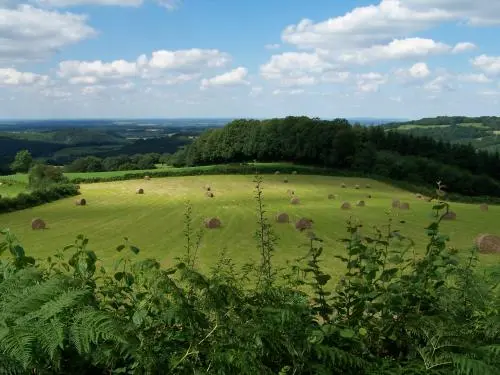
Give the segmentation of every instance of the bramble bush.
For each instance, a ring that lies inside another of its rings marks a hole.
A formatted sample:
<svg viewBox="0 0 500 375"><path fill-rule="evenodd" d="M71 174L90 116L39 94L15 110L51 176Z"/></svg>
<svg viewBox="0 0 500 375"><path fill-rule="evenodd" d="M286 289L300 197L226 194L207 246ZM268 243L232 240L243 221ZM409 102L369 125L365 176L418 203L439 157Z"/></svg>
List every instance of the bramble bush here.
<svg viewBox="0 0 500 375"><path fill-rule="evenodd" d="M266 214L261 179L256 177L257 222L256 243L261 262L237 266L222 252L217 263L209 272L203 273L198 268L197 255L204 231L193 233L191 206L187 207L185 221L185 253L174 265L164 268L154 259L136 257L140 250L128 237L115 250L122 255L111 268L103 266L83 235L50 258L38 261L28 256L13 234L3 229L0 253L7 253L0 260L0 373L21 374L308 374L379 374L492 375L500 373L500 294L498 288L476 270L477 258L474 251L465 257L447 246L447 237L439 232L440 222L448 207L446 203L435 203L435 221L427 227L428 243L425 254L416 256L410 239L404 237L391 221L370 232L354 221L347 223L347 234L342 242L346 249L340 257L346 268L342 279L335 285L320 263L328 251L314 234L308 233L309 252L283 270L273 265L274 248L277 238Z"/></svg>

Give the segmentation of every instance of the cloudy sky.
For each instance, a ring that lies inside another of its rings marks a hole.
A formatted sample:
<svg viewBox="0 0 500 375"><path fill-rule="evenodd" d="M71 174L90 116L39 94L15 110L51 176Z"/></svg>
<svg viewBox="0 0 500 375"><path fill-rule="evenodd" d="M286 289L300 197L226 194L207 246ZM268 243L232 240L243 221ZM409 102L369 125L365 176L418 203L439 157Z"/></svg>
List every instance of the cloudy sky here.
<svg viewBox="0 0 500 375"><path fill-rule="evenodd" d="M0 0L0 118L160 117L261 117L295 115L326 117L395 117L412 118L440 115L494 115L500 113L500 0L383 0L379 2L359 0L16 0Z"/></svg>

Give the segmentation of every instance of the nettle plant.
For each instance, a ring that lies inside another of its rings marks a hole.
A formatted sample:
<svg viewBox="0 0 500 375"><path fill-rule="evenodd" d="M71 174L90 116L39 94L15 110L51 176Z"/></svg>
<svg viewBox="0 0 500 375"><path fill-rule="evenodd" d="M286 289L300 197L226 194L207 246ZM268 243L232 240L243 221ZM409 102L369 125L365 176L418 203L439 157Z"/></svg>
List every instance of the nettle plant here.
<svg viewBox="0 0 500 375"><path fill-rule="evenodd" d="M203 231L194 232L191 204L187 204L185 218L185 251L175 264L165 269L154 259L139 257L140 249L127 238L115 250L121 255L112 267L104 268L85 236L78 236L75 242L42 262L28 257L16 238L7 230L1 232L0 252L11 254L0 259L0 373L29 374L298 374L500 374L500 297L497 286L488 284L475 268L478 259L473 251L465 258L457 251L447 246L448 238L440 232L440 223L450 206L441 200L434 205L434 220L426 230L429 239L425 254L413 253L414 243L398 231L393 221L369 231L356 221L348 221L344 255L338 257L345 266L344 275L336 285L322 267L322 257L329 255L321 239L309 233L309 252L286 269L277 269L272 262L277 238L267 215L263 192L263 180L256 176L257 228L255 233L259 262L242 266L235 265L223 250L214 268L204 273L198 269L197 257L203 237Z"/></svg>

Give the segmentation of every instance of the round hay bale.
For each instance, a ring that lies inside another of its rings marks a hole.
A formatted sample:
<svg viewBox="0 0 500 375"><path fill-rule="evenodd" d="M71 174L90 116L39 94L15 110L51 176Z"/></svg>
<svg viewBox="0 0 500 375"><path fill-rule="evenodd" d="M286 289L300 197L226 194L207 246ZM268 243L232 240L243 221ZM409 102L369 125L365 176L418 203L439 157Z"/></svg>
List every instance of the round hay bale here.
<svg viewBox="0 0 500 375"><path fill-rule="evenodd" d="M363 200L359 200L361 201L358 201L356 205L359 207L365 207L365 201Z"/></svg>
<svg viewBox="0 0 500 375"><path fill-rule="evenodd" d="M211 191L211 186L209 185L205 185L204 189L207 191Z"/></svg>
<svg viewBox="0 0 500 375"><path fill-rule="evenodd" d="M213 198L214 196L213 192L209 191L206 191L205 195L210 198Z"/></svg>
<svg viewBox="0 0 500 375"><path fill-rule="evenodd" d="M279 175L280 173L280 171L275 171L275 175Z"/></svg>
<svg viewBox="0 0 500 375"><path fill-rule="evenodd" d="M341 188L346 188L346 184L344 183L342 183L341 186Z"/></svg>
<svg viewBox="0 0 500 375"><path fill-rule="evenodd" d="M486 212L490 209L489 208L487 204L481 204L480 206L480 210L484 212Z"/></svg>
<svg viewBox="0 0 500 375"><path fill-rule="evenodd" d="M295 225L296 229L302 231L307 229L311 229L313 221L310 219L306 218L302 218L298 220Z"/></svg>
<svg viewBox="0 0 500 375"><path fill-rule="evenodd" d="M345 202L341 205L341 209L344 210L350 210L351 208L351 204L349 202Z"/></svg>
<svg viewBox="0 0 500 375"><path fill-rule="evenodd" d="M403 202L402 204L401 202L399 208L402 210L409 210L410 208L410 204L407 202Z"/></svg>
<svg viewBox="0 0 500 375"><path fill-rule="evenodd" d="M480 234L475 240L475 244L479 252L483 254L500 254L500 236L493 235L489 234Z"/></svg>
<svg viewBox="0 0 500 375"><path fill-rule="evenodd" d="M79 206L85 206L87 202L86 203L86 199L82 198L78 199L75 202L76 205Z"/></svg>
<svg viewBox="0 0 500 375"><path fill-rule="evenodd" d="M287 178L284 178L283 182L286 183L288 183L289 182Z"/></svg>
<svg viewBox="0 0 500 375"><path fill-rule="evenodd" d="M450 211L448 212L443 216L443 220L456 220L457 216L456 212Z"/></svg>
<svg viewBox="0 0 500 375"><path fill-rule="evenodd" d="M293 195L296 193L292 190L288 189L287 192L288 195Z"/></svg>
<svg viewBox="0 0 500 375"><path fill-rule="evenodd" d="M289 223L289 215L286 213L278 213L276 217L276 222L281 223Z"/></svg>
<svg viewBox="0 0 500 375"><path fill-rule="evenodd" d="M292 173L293 175L297 175L298 173L295 169Z"/></svg>
<svg viewBox="0 0 500 375"><path fill-rule="evenodd" d="M355 189L357 190L360 189L360 185L355 185Z"/></svg>
<svg viewBox="0 0 500 375"><path fill-rule="evenodd" d="M334 194L329 194L328 196L328 200L329 199L331 200L336 199L336 195Z"/></svg>
<svg viewBox="0 0 500 375"><path fill-rule="evenodd" d="M392 208L399 208L401 203L400 202L399 200L395 199L393 199L392 204Z"/></svg>
<svg viewBox="0 0 500 375"><path fill-rule="evenodd" d="M291 204L296 205L300 204L300 199L297 197L295 197L291 199L290 202Z"/></svg>
<svg viewBox="0 0 500 375"><path fill-rule="evenodd" d="M31 226L33 230L41 230L46 229L46 224L42 219L38 218L34 219L33 219L31 223Z"/></svg>
<svg viewBox="0 0 500 375"><path fill-rule="evenodd" d="M366 184L365 186L368 190L369 188L370 190L371 186L370 184Z"/></svg>
<svg viewBox="0 0 500 375"><path fill-rule="evenodd" d="M80 189L80 185L78 184L74 186L77 187L75 188L79 190Z"/></svg>
<svg viewBox="0 0 500 375"><path fill-rule="evenodd" d="M144 180L149 180L152 178L149 176L144 176Z"/></svg>
<svg viewBox="0 0 500 375"><path fill-rule="evenodd" d="M418 193L414 196L418 199L422 199L423 198L422 194Z"/></svg>
<svg viewBox="0 0 500 375"><path fill-rule="evenodd" d="M144 194L144 189L140 188L136 190L136 194Z"/></svg>
<svg viewBox="0 0 500 375"><path fill-rule="evenodd" d="M214 229L219 228L221 227L221 223L220 219L213 217L214 218L209 218L205 219L205 227L209 229Z"/></svg>
<svg viewBox="0 0 500 375"><path fill-rule="evenodd" d="M373 195L369 194L368 193L367 198L371 199L373 197L371 196Z"/></svg>

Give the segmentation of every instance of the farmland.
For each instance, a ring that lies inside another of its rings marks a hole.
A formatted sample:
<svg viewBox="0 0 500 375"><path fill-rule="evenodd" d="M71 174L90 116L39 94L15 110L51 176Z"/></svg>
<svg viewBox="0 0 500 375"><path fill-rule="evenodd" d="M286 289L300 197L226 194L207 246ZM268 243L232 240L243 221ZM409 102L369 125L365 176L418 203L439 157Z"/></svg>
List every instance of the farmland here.
<svg viewBox="0 0 500 375"><path fill-rule="evenodd" d="M124 237L142 250L141 256L158 258L164 265L170 264L183 253L184 241L183 233L186 202L190 200L193 210L193 224L196 232L201 229L204 218L215 216L221 219L223 227L215 230L202 229L204 234L199 251L199 263L204 270L215 263L222 249L239 265L258 258L254 237L256 227L256 204L254 197L253 176L216 175L212 176L173 177L145 180L133 180L81 185L82 196L89 204L84 207L75 206L74 199L69 198L34 208L6 214L0 216L0 226L10 228L29 252L39 258L43 258L73 242L77 235L84 234L90 239L90 247L97 252L105 264L110 264L117 255L114 249L123 242ZM364 224L363 233L369 234L372 226L383 227L392 216L394 227L417 242L416 252L421 254L426 243L425 228L431 220L432 204L415 198L414 194L369 179L295 175L289 177L289 183L285 184L283 175L269 175L264 177L264 192L267 215L272 220L279 211L290 214L291 224L272 224L279 238L275 262L280 265L306 254L309 242L304 234L295 229L293 223L303 216L314 220L313 232L325 242L325 264L335 277L340 264L334 255L344 254L343 245L338 241L346 236L346 221L352 217ZM471 247L473 239L481 232L495 232L500 213L497 207L490 207L490 212L480 212L478 205L472 205L453 203L453 209L458 215L457 220L443 223L443 231L451 236L451 246L461 249L463 254ZM49 228L44 231L31 231L30 222L35 216L45 219ZM393 197L410 203L411 210L390 212ZM302 203L295 206L290 204L289 189L293 190ZM209 183L216 197L206 198L203 187ZM487 267L495 261L492 256L481 256L481 262ZM346 200L353 204L352 210L342 211L339 206ZM366 207L356 207L355 202L365 199ZM140 187L144 188L145 195L136 195L135 190ZM338 194L338 199L328 200L328 194ZM397 240L393 245L403 249ZM361 186L360 190L353 189L356 184ZM343 182L348 186L344 189L340 187Z"/></svg>

